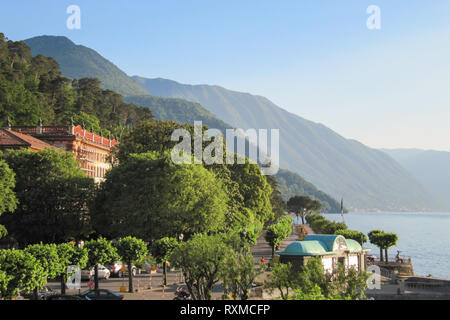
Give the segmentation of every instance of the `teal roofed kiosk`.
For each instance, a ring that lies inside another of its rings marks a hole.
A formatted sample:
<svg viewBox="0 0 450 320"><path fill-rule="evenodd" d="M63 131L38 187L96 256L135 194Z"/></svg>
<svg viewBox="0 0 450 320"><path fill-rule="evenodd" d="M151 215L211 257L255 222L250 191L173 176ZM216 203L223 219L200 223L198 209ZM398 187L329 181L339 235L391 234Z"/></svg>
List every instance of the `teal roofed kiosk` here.
<svg viewBox="0 0 450 320"><path fill-rule="evenodd" d="M302 241L294 242L287 246L284 251L277 251L276 254L280 256L280 263L291 263L295 269L300 270L308 261L312 257L322 257L322 263L326 272L332 272L337 267L338 263L342 263L348 268L354 268L362 271L366 269L366 255L369 249L363 249L361 245L356 241L351 239L346 239L342 236L338 235L309 235Z"/></svg>

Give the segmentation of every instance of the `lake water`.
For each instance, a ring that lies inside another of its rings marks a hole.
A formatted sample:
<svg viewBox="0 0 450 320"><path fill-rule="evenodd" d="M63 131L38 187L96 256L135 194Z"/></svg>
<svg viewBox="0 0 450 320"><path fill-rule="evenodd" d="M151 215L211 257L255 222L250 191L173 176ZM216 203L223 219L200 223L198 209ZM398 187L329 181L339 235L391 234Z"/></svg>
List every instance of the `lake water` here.
<svg viewBox="0 0 450 320"><path fill-rule="evenodd" d="M389 249L389 254L390 260L394 260L398 250L401 251L400 255L411 257L415 274L426 276L430 274L434 277L441 278L450 279L450 213L349 213L344 216L345 222L350 229L360 231L366 234L370 231L376 229L384 230L386 232L393 232L397 234L399 238L397 246ZM363 246L372 250L369 254L379 256L379 249L368 242ZM325 217L330 220L342 222L342 217L338 214L325 214Z"/></svg>

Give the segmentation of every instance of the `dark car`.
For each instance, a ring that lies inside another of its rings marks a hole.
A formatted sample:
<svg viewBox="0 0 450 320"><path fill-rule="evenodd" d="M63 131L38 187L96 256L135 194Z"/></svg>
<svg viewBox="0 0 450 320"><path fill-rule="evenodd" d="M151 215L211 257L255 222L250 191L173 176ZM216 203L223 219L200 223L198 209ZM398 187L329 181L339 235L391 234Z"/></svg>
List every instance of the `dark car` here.
<svg viewBox="0 0 450 320"><path fill-rule="evenodd" d="M104 289L100 289L96 290L88 290L78 295L86 300L124 300L124 296L119 295L111 291Z"/></svg>
<svg viewBox="0 0 450 320"><path fill-rule="evenodd" d="M55 295L47 298L46 300L53 301L59 301L76 300L82 300L80 301L87 300L79 296L63 295Z"/></svg>

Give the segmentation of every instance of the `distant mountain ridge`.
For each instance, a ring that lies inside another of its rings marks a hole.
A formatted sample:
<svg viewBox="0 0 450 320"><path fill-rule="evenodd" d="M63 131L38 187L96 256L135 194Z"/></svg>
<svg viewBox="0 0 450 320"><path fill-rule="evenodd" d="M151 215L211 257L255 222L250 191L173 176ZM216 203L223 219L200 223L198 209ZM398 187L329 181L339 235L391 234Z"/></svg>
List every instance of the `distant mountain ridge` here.
<svg viewBox="0 0 450 320"><path fill-rule="evenodd" d="M90 48L81 45L77 45L67 38L62 36L38 36L24 41L32 50L33 55L40 54L53 57L59 64L61 73L66 77L73 79L77 79L87 77L100 79L104 88L112 90L125 96L132 95L143 95L148 94L145 90L129 78L127 74L125 73L112 63Z"/></svg>
<svg viewBox="0 0 450 320"><path fill-rule="evenodd" d="M427 187L435 193L439 195L449 203L450 203L450 152L443 151L412 149L381 149L397 161L417 178L423 185Z"/></svg>
<svg viewBox="0 0 450 320"><path fill-rule="evenodd" d="M151 94L160 96L184 99L199 103L219 118L237 128L280 129L280 166L296 173L336 199L345 198L350 209L355 210L415 211L440 210L446 206L443 200L433 194L416 180L412 175L393 159L381 151L370 148L356 141L344 138L323 125L309 121L282 109L266 98L245 93L228 90L219 86L182 84L175 81L158 78L152 80L134 75L133 79Z"/></svg>

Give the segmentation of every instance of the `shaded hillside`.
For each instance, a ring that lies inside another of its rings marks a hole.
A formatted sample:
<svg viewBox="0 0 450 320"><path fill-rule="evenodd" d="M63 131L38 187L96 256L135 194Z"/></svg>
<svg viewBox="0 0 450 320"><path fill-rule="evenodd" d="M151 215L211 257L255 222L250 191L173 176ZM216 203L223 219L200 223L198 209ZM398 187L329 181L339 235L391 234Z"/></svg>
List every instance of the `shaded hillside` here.
<svg viewBox="0 0 450 320"><path fill-rule="evenodd" d="M33 56L40 54L53 57L59 63L61 72L64 76L73 79L88 78L98 78L101 82L103 87L112 90L125 96L130 95L134 95L147 94L147 92L134 82L121 70L112 63L93 50L84 46L75 44L66 37L56 36L40 36L25 40L25 43L31 48Z"/></svg>
<svg viewBox="0 0 450 320"><path fill-rule="evenodd" d="M199 85L187 85L164 79L147 79L140 77L132 78L151 94L167 97L180 98L199 103L221 119L233 126L245 129L250 128L280 129L280 166L298 174L335 198L346 198L348 207L354 210L389 210L393 211L440 210L443 206L440 200L418 182L413 176L394 160L381 151L369 148L356 141L346 139L321 124L309 121L280 108L264 97L229 90L217 86Z"/></svg>
<svg viewBox="0 0 450 320"><path fill-rule="evenodd" d="M325 193L317 189L313 184L308 182L299 176L299 175L286 170L280 170L276 177L279 184L278 188L285 202L287 201L292 197L299 195L309 196L318 200L322 203L322 211L326 213L339 213L341 209L340 208L340 203Z"/></svg>
<svg viewBox="0 0 450 320"><path fill-rule="evenodd" d="M139 96L129 96L124 99L126 102L150 108L156 120L171 120L183 123L194 125L194 121L202 121L204 126L205 125L211 128L215 128L220 129L223 133L227 128L231 128L231 126L215 117L212 113L205 109L199 104L180 99L170 99L147 95L143 95Z"/></svg>

